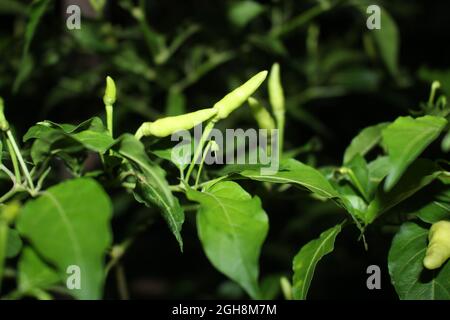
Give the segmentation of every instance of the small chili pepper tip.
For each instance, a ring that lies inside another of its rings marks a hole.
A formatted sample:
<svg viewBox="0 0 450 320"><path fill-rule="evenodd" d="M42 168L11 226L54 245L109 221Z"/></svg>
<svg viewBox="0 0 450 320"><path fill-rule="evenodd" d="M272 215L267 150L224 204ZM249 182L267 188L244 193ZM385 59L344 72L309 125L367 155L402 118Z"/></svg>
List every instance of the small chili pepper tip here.
<svg viewBox="0 0 450 320"><path fill-rule="evenodd" d="M105 93L103 99L105 105L112 105L115 103L116 99L116 88L114 80L109 76L107 76L106 79L106 86Z"/></svg>

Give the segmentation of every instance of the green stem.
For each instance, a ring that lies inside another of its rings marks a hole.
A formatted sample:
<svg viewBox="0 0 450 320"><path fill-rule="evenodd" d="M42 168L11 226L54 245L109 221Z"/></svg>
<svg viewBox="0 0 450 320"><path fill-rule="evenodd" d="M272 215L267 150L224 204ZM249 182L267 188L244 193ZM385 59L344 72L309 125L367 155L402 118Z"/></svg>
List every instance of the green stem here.
<svg viewBox="0 0 450 320"><path fill-rule="evenodd" d="M6 139L8 149L13 166L14 170L15 178L17 182L17 183L21 183L21 175L19 166L16 155L14 151L13 147L9 139Z"/></svg>
<svg viewBox="0 0 450 320"><path fill-rule="evenodd" d="M209 121L204 130L196 150L195 151L194 156L189 167L184 182L188 183L191 174L193 170L196 163L196 161L202 153L202 150L205 143L215 125L218 120L214 118Z"/></svg>
<svg viewBox="0 0 450 320"><path fill-rule="evenodd" d="M107 127L109 133L112 138L113 136L113 106L111 105L106 105L105 107L106 111L106 115Z"/></svg>
<svg viewBox="0 0 450 320"><path fill-rule="evenodd" d="M17 187L15 186L13 187L6 193L0 198L0 203L4 203L7 200L13 196L19 191Z"/></svg>
<svg viewBox="0 0 450 320"><path fill-rule="evenodd" d="M199 170L198 170L195 182L195 184L194 188L197 188L198 184L202 169L203 169L204 162L206 158L208 152L211 147L212 143L212 141L210 141L205 148L203 154L201 162L199 166Z"/></svg>
<svg viewBox="0 0 450 320"><path fill-rule="evenodd" d="M122 264L118 263L115 268L116 274L115 272L116 278L117 287L119 294L119 296L121 300L129 300L129 294L126 281L125 272L123 267Z"/></svg>
<svg viewBox="0 0 450 320"><path fill-rule="evenodd" d="M270 33L271 36L277 37L281 37L286 35L308 22L325 11L330 7L319 4L307 10L296 17L289 21L285 24L273 29Z"/></svg>
<svg viewBox="0 0 450 320"><path fill-rule="evenodd" d="M436 92L440 87L440 83L438 81L434 81L432 84L429 98L428 103L431 105L433 103L435 96Z"/></svg>
<svg viewBox="0 0 450 320"><path fill-rule="evenodd" d="M210 184L216 183L229 177L227 176L229 175L224 175L226 176L223 176L213 179L203 182L202 183L197 186L199 187L203 187Z"/></svg>
<svg viewBox="0 0 450 320"><path fill-rule="evenodd" d="M34 191L34 185L31 177L27 167L23 159L19 149L13 136L11 130L8 130L7 133L8 140L9 140L17 157L20 164L22 168L22 170L32 191Z"/></svg>

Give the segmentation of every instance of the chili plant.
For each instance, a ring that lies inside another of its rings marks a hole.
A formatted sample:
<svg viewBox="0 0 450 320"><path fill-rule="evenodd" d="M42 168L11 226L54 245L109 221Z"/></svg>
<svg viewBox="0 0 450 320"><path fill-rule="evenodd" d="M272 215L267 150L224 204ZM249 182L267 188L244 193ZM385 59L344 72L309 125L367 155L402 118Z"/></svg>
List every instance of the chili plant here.
<svg viewBox="0 0 450 320"><path fill-rule="evenodd" d="M133 133L118 133L113 130L115 109L120 108L120 97L116 98L116 83L107 76L104 98L106 123L96 116L77 125L42 121L31 127L22 138L24 144L19 143L7 120L8 103L0 99L0 128L2 132L2 178L10 181L12 188L1 197L0 230L0 279L15 278L16 287L2 292L3 298L16 299L29 296L41 299L70 296L79 299L102 299L105 279L114 267L120 273L121 259L136 237L134 233L120 242L114 242L110 226L113 211L110 196L121 189L144 206L157 207L182 252L184 247L182 232L186 206L195 204L197 233L205 254L212 266L241 286L250 297L256 299L267 297L259 277L259 256L269 230L270 213L264 209L264 200L243 189L242 180L252 181L269 190L281 184L278 189L281 193L291 186L319 201L330 201L347 212L341 222L325 230L316 238L300 247L292 262L292 278L280 277L280 284L286 299L306 299L313 278L315 267L324 256L332 252L342 228L358 228L360 235L359 240L367 251L376 244L365 241L365 232L375 224L391 227L399 226L388 254L389 273L399 297L403 299L448 299L450 289L449 240L450 198L448 160L419 158L424 150L435 141L441 141L442 152L448 152L449 108L443 95L438 98L439 82L433 83L429 99L409 116L402 116L389 123L376 124L362 130L350 143L339 166L314 167L296 160L290 150L283 150L285 103L279 64L274 64L268 77L268 99L271 110L266 109L264 100L252 97L265 81L268 71L262 71L209 107L191 113L144 123ZM265 175L261 169L265 164L228 164L218 169L205 163L206 154L218 152L218 144L210 137L214 127L239 107L246 108L247 102L261 128L279 130L267 132L277 151L278 171ZM194 156L187 163L172 155L175 147L168 137L182 130L189 130L203 124L201 139L188 148ZM62 163L71 176L64 181L52 180L51 174ZM88 168L85 161L93 157L99 159L99 167ZM175 173L176 183L171 185L165 172ZM420 194L424 201L416 201Z"/></svg>

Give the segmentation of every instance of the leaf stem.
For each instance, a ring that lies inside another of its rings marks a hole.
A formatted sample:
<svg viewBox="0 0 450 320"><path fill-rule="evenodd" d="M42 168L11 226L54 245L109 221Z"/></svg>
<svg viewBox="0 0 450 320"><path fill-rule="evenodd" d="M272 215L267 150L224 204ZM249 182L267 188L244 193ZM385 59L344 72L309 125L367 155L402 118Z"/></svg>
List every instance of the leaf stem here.
<svg viewBox="0 0 450 320"><path fill-rule="evenodd" d="M11 130L6 131L8 139L9 140L16 155L22 169L23 173L25 176L30 188L33 193L34 189L34 185L31 177L27 167L24 161L17 144L11 131Z"/></svg>
<svg viewBox="0 0 450 320"><path fill-rule="evenodd" d="M118 263L115 268L115 272L117 287L119 294L120 299L123 300L129 300L129 292L127 286L126 280L125 273L122 263Z"/></svg>
<svg viewBox="0 0 450 320"><path fill-rule="evenodd" d="M14 169L15 179L19 184L21 181L21 175L19 166L16 155L14 151L13 147L9 139L6 139L8 149L13 166Z"/></svg>
<svg viewBox="0 0 450 320"><path fill-rule="evenodd" d="M202 150L205 143L215 125L218 120L218 119L214 118L209 121L204 130L196 150L195 151L194 156L189 167L184 182L188 183L191 174L193 170L196 163L196 161L202 153Z"/></svg>
<svg viewBox="0 0 450 320"><path fill-rule="evenodd" d="M203 169L204 162L206 158L207 154L213 143L213 141L209 141L205 148L203 152L203 154L201 162L199 166L199 170L198 170L195 182L195 184L194 188L197 188L198 184L202 169Z"/></svg>

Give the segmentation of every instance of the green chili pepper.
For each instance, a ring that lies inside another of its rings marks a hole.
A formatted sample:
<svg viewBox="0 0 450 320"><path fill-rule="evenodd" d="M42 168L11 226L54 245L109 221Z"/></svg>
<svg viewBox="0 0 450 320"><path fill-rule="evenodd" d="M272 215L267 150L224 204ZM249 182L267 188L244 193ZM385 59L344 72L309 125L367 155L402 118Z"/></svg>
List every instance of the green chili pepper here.
<svg viewBox="0 0 450 320"><path fill-rule="evenodd" d="M239 107L255 92L265 79L267 76L268 71L261 71L246 82L242 85L229 93L212 107L218 111L216 118L218 120L226 118L230 113Z"/></svg>
<svg viewBox="0 0 450 320"><path fill-rule="evenodd" d="M248 100L249 105L256 120L258 124L261 129L269 129L267 130L275 129L275 122L271 115L265 107L256 99L252 97L249 97Z"/></svg>
<svg viewBox="0 0 450 320"><path fill-rule="evenodd" d="M278 135L278 143L279 153L281 156L283 149L284 136L285 116L285 102L283 90L280 78L280 67L278 63L274 63L271 69L268 82L268 86L269 98L273 113L277 123Z"/></svg>
<svg viewBox="0 0 450 320"><path fill-rule="evenodd" d="M430 229L429 234L429 242L425 257L423 263L426 268L431 270L436 269L442 266L450 257L450 221L443 221L445 220L434 223Z"/></svg>
<svg viewBox="0 0 450 320"><path fill-rule="evenodd" d="M105 105L112 105L115 103L116 99L116 88L114 80L111 77L107 76L106 79L106 87L103 99Z"/></svg>
<svg viewBox="0 0 450 320"><path fill-rule="evenodd" d="M281 84L280 75L280 67L278 63L276 63L272 66L268 81L269 98L275 117L278 117L285 114L285 103L283 89Z"/></svg>
<svg viewBox="0 0 450 320"><path fill-rule="evenodd" d="M9 124L4 114L4 101L0 96L0 130L4 131L8 131L9 129Z"/></svg>
<svg viewBox="0 0 450 320"><path fill-rule="evenodd" d="M181 130L188 130L205 121L211 118L217 114L218 110L213 108L208 108L185 114L179 116L167 117L157 120L153 122L147 122L143 123L136 133L136 137L139 139L143 136L148 136L165 137L171 135L171 134Z"/></svg>

